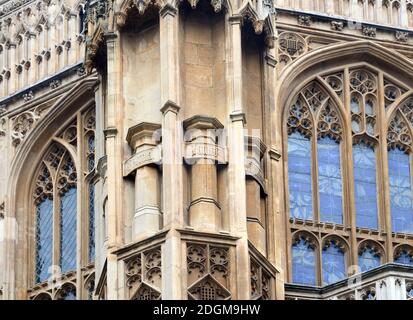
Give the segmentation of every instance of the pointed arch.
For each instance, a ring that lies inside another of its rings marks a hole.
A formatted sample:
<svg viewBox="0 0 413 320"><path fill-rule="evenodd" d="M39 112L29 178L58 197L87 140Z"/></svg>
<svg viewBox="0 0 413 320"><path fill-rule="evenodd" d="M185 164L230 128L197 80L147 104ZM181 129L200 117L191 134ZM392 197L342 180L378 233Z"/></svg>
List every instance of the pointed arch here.
<svg viewBox="0 0 413 320"><path fill-rule="evenodd" d="M32 209L32 182L37 171L33 170L32 163L39 163L43 155L50 145L51 138L55 135L59 128L63 127L69 123L67 115L71 115L91 105L94 101L95 94L94 90L99 80L95 77L90 77L80 81L70 89L53 105L45 116L39 120L37 124L30 133L30 139L25 139L16 150L9 173L7 187L7 193L11 200L6 202L5 215L8 221L13 221L20 226L16 235L10 234L6 234L6 253L9 258L6 262L6 270L11 273L6 275L10 281L6 290L8 299L26 299L27 283L30 283L30 275L27 271L27 266L33 265L27 246L17 245L19 243L30 243L30 234L23 231L30 227L30 218L28 214ZM14 228L6 228L6 232L13 232ZM20 263L17 261L23 261L26 263ZM33 250L32 245L30 250Z"/></svg>

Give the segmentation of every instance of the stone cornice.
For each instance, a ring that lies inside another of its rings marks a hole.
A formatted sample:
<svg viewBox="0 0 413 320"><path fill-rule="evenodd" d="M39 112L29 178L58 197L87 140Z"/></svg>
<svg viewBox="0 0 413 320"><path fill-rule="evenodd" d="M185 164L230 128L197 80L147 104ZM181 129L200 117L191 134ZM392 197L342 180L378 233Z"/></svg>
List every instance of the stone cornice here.
<svg viewBox="0 0 413 320"><path fill-rule="evenodd" d="M189 118L185 120L184 119L183 125L185 129L221 129L225 127L223 125L217 118L203 115L196 115L194 116Z"/></svg>

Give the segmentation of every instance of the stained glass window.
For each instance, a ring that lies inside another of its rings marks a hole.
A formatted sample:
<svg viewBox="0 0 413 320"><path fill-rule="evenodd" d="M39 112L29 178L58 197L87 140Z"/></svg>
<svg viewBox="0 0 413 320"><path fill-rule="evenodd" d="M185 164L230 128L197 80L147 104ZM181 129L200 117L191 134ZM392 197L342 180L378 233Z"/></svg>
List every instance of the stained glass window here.
<svg viewBox="0 0 413 320"><path fill-rule="evenodd" d="M93 262L95 259L95 198L95 188L94 184L90 183L89 186L89 262Z"/></svg>
<svg viewBox="0 0 413 320"><path fill-rule="evenodd" d="M62 272L72 271L76 270L76 233L77 197L77 189L72 186L61 198L60 216L61 230L61 239L60 244L61 248L60 253L60 265Z"/></svg>
<svg viewBox="0 0 413 320"><path fill-rule="evenodd" d="M363 249L363 250L359 255L359 265L360 269L362 272L370 270L380 266L381 264L381 259L380 255L371 248L367 247Z"/></svg>
<svg viewBox="0 0 413 320"><path fill-rule="evenodd" d="M53 241L53 200L47 199L37 205L36 210L36 271L35 275L36 279L36 283L40 283L46 281L50 276L51 269L52 263Z"/></svg>
<svg viewBox="0 0 413 320"><path fill-rule="evenodd" d="M320 219L324 222L330 222L342 224L343 223L342 200L342 186L340 160L340 144L329 137L326 137L319 140L317 144L318 149L319 189L320 213Z"/></svg>
<svg viewBox="0 0 413 320"><path fill-rule="evenodd" d="M345 257L344 253L340 247L339 247L335 241L330 241L330 243L323 249L322 254L323 285L326 285L334 283L346 278L346 268Z"/></svg>
<svg viewBox="0 0 413 320"><path fill-rule="evenodd" d="M408 233L413 233L413 218L412 195L411 183L410 166L410 158L408 154L396 148L389 151L388 155L389 171L390 199L390 204L392 220L392 228L393 232Z"/></svg>
<svg viewBox="0 0 413 320"><path fill-rule="evenodd" d="M292 265L293 283L299 284L312 285L316 285L316 254L314 248L306 240L301 238L298 242L294 243L292 247Z"/></svg>
<svg viewBox="0 0 413 320"><path fill-rule="evenodd" d="M311 141L300 133L296 132L290 135L288 139L288 165L289 187L290 209L291 217L296 218L309 220L313 219L311 169Z"/></svg>
<svg viewBox="0 0 413 320"><path fill-rule="evenodd" d="M400 254L395 260L395 263L403 264L408 265L413 265L413 257L409 255L407 251L403 250Z"/></svg>
<svg viewBox="0 0 413 320"><path fill-rule="evenodd" d="M353 146L354 177L355 193L356 219L356 225L359 227L377 229L378 227L377 200L376 175L376 158L374 149L364 143L360 143Z"/></svg>

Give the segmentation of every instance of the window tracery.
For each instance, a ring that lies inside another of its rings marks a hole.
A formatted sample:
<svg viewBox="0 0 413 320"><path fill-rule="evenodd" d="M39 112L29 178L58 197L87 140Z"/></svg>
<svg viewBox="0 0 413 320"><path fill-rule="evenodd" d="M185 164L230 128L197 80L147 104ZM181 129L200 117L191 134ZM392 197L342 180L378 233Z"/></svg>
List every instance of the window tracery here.
<svg viewBox="0 0 413 320"><path fill-rule="evenodd" d="M346 278L346 268L345 253L346 249L344 244L339 240L335 238L329 238L323 242L322 259L323 281L324 285L332 284Z"/></svg>
<svg viewBox="0 0 413 320"><path fill-rule="evenodd" d="M316 267L316 244L314 239L310 237L305 234L297 234L294 238L292 246L292 277L293 283L311 285L317 285Z"/></svg>
<svg viewBox="0 0 413 320"><path fill-rule="evenodd" d="M71 300L76 298L76 286L70 282L76 275L79 263L84 267L94 260L83 261L82 256L79 261L77 244L79 237L85 237L77 232L79 224L89 226L90 235L88 235L89 247L85 249L89 255L94 254L94 213L89 212L94 206L94 189L92 194L90 189L85 188L88 192L83 195L78 194L79 185L87 183L92 179L93 175L87 176L88 180L78 173L82 161L87 162L88 157L92 160L90 155L95 153L91 147L89 153L78 149L79 141L78 133L82 131L80 126L88 118L87 114L93 114L94 107L90 107L89 110L78 112L74 120L52 139L38 167L34 182L32 195L34 210L34 217L33 221L35 233L34 260L33 270L34 274L34 286L31 290L31 296L36 298L36 292L42 288L52 290L59 282L62 286L55 299ZM94 132L94 116L87 122L89 126L84 138L85 142ZM79 296L88 296L81 292L89 289L85 287L80 290ZM82 268L82 273L93 268L93 264L89 269ZM84 202L90 205L80 205ZM58 276L60 281L54 281Z"/></svg>
<svg viewBox="0 0 413 320"><path fill-rule="evenodd" d="M341 150L340 145L343 132L341 122L337 108L329 94L322 88L318 82L313 81L298 94L288 112L287 126L289 135L288 140L288 155L290 199L290 207L291 217L307 220L313 219L341 224L343 223L342 204ZM317 180L319 184L315 190L311 182L312 179ZM319 210L314 212L314 207L319 202ZM318 170L314 170L313 162L317 163ZM318 154L311 156L313 150Z"/></svg>
<svg viewBox="0 0 413 320"><path fill-rule="evenodd" d="M408 265L413 265L413 247L408 246L406 245L407 246L402 246L398 247L395 251L394 258L395 263L403 264Z"/></svg>
<svg viewBox="0 0 413 320"><path fill-rule="evenodd" d="M407 96L408 86L395 80L392 76L366 65L362 67L356 65L347 68L324 71L296 92L285 112L285 124L286 128L285 151L288 156L285 168L287 173L290 235L300 231L309 230L322 245L321 249L312 251L308 243L297 241L297 237L292 235L290 281L300 283L305 282L295 275L298 256L310 257L314 263L315 274L309 271L312 278L306 282L318 285L326 285L348 275L347 271L329 282L327 273L328 249L334 255L336 265L346 265L347 261L357 261L362 272L375 268L388 261L410 264L410 255L402 251L387 252L391 246L396 248L410 239L410 235L413 231L413 214L411 160L413 125L413 97ZM336 236L344 239L349 248L357 245L357 250L343 251L334 244L326 245L323 239ZM351 150L351 162L340 162L343 150ZM346 193L346 188L350 189L351 197L340 198L339 194ZM388 158L380 157L387 142ZM356 235L356 240L351 239L351 229ZM352 203L346 208L343 201ZM384 205L383 201L389 201L389 207ZM387 190L389 194L383 194L380 190ZM352 138L347 141L347 131ZM341 119L350 119L348 123Z"/></svg>
<svg viewBox="0 0 413 320"><path fill-rule="evenodd" d="M373 242L369 241L366 241L360 245L359 248L359 267L361 272L364 272L375 268L380 266L382 262L383 251L382 251L381 247Z"/></svg>

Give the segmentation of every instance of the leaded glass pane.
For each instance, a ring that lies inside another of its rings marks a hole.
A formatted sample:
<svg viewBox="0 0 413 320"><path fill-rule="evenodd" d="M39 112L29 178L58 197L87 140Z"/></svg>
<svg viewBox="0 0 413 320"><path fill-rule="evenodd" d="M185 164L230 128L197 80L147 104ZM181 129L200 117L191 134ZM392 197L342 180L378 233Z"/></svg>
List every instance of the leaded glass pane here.
<svg viewBox="0 0 413 320"><path fill-rule="evenodd" d="M390 198L390 202L392 221L392 228L393 232L408 233L413 233L413 218L412 195L411 185L410 166L410 156L397 148L388 152L389 172Z"/></svg>
<svg viewBox="0 0 413 320"><path fill-rule="evenodd" d="M95 188L94 184L90 183L89 188L89 262L93 262L95 259L95 198Z"/></svg>
<svg viewBox="0 0 413 320"><path fill-rule="evenodd" d="M36 283L40 283L45 281L49 278L51 270L52 263L53 241L53 200L47 199L42 202L36 206L36 272L35 277Z"/></svg>
<svg viewBox="0 0 413 320"><path fill-rule="evenodd" d="M77 188L70 188L61 198L61 204L60 221L61 225L60 246L60 265L62 272L72 271L76 270L76 226L77 204Z"/></svg>
<svg viewBox="0 0 413 320"><path fill-rule="evenodd" d="M322 222L330 222L342 224L343 223L342 200L342 186L340 160L340 145L328 136L318 141L318 154L319 184L320 210L320 217Z"/></svg>
<svg viewBox="0 0 413 320"><path fill-rule="evenodd" d="M290 135L288 139L288 160L289 192L291 217L310 220L313 218L312 207L311 163L311 140L297 132Z"/></svg>
<svg viewBox="0 0 413 320"><path fill-rule="evenodd" d="M354 175L355 195L356 217L356 221L357 227L376 229L378 228L377 199L376 176L376 158L374 149L362 143L353 146Z"/></svg>
<svg viewBox="0 0 413 320"><path fill-rule="evenodd" d="M339 281L346 278L345 256L343 251L337 245L335 242L331 242L329 246L325 248L322 253L323 282L324 285L328 285Z"/></svg>
<svg viewBox="0 0 413 320"><path fill-rule="evenodd" d="M395 259L395 263L403 264L408 265L413 265L413 257L412 257L405 251L404 251L397 257L399 258Z"/></svg>
<svg viewBox="0 0 413 320"><path fill-rule="evenodd" d="M380 257L373 249L369 248L365 248L361 254L359 256L359 266L362 272L367 271L380 266L381 264L381 259Z"/></svg>
<svg viewBox="0 0 413 320"><path fill-rule="evenodd" d="M293 244L292 249L292 265L293 283L300 284L312 285L316 285L316 255L314 250L312 246L308 242L301 238L300 241Z"/></svg>

